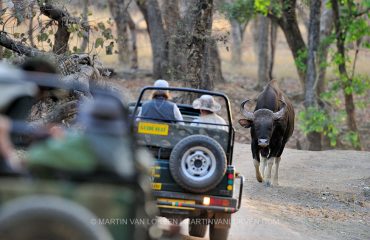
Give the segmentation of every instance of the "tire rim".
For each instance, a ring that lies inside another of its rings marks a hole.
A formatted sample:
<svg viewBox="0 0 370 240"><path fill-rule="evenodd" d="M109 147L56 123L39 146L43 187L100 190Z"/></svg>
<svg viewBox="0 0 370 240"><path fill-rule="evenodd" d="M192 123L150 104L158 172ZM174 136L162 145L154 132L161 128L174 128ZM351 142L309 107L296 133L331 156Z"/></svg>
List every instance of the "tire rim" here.
<svg viewBox="0 0 370 240"><path fill-rule="evenodd" d="M201 181L207 179L213 175L216 169L216 160L214 155L208 148L196 146L189 149L185 152L181 160L181 170L184 175L188 178L194 181Z"/></svg>

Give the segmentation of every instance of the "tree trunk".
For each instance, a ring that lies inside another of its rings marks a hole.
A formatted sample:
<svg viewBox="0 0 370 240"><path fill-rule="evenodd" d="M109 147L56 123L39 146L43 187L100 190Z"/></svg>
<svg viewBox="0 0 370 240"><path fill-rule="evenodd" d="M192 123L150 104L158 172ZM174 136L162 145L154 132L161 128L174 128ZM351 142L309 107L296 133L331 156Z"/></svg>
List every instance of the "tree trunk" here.
<svg viewBox="0 0 370 240"><path fill-rule="evenodd" d="M213 83L211 83L209 89L213 89L214 83L223 83L225 82L222 71L221 61L220 57L216 40L211 38L208 44L209 52L208 50L209 57L208 59L203 61L209 61L209 65L207 69L208 72L211 80Z"/></svg>
<svg viewBox="0 0 370 240"><path fill-rule="evenodd" d="M272 79L269 79L269 30L270 20L266 17L261 15L259 16L258 17L258 84L256 88L256 89L260 90Z"/></svg>
<svg viewBox="0 0 370 240"><path fill-rule="evenodd" d="M213 0L192 0L192 4L190 4L184 20L185 24L184 39L185 49L184 55L186 59L184 85L188 87L199 89L213 89L213 80L210 76L207 70L210 66L210 56L209 47L211 43L212 20L213 14ZM183 101L190 103L197 97L193 94L187 94L183 96Z"/></svg>
<svg viewBox="0 0 370 240"><path fill-rule="evenodd" d="M168 64L168 54L167 50L168 44L164 27L162 20L161 12L157 0L136 0L137 4L144 16L147 26L151 42L152 51L153 57L153 77L157 79L162 78L167 78L168 74L167 70Z"/></svg>
<svg viewBox="0 0 370 240"><path fill-rule="evenodd" d="M184 24L183 20L180 15L179 2L178 0L172 0L166 2L163 6L163 16L164 22L166 26L166 33L168 41L168 47L169 77L173 80L178 80L182 78L184 73L183 71L185 62L183 59L184 57L179 49L183 48L183 30Z"/></svg>
<svg viewBox="0 0 370 240"><path fill-rule="evenodd" d="M63 54L67 52L68 50L68 43L70 35L70 33L68 30L68 24L73 23L71 20L75 22L77 21L76 19L72 19L69 14L66 10L57 8L58 7L53 6L52 1L48 0L38 0L39 7L42 14L58 22L58 28L56 33L55 34L54 38L53 52L57 54Z"/></svg>
<svg viewBox="0 0 370 240"><path fill-rule="evenodd" d="M330 35L333 28L333 12L331 7L327 7L327 5L330 0L322 0L322 10L323 8L320 18L320 45L318 58L319 62L318 61L319 69L317 85L317 95L319 96L326 90L327 82L325 78L326 74L328 50L330 46L331 45L327 43L326 38Z"/></svg>
<svg viewBox="0 0 370 240"><path fill-rule="evenodd" d="M34 13L33 8L34 10L34 4L36 4L32 1L33 2L30 2L28 7L27 10L27 15L29 20L28 25L28 39L32 47L36 47L36 46L34 42L34 35L33 37L34 31L34 20L33 22L34 17Z"/></svg>
<svg viewBox="0 0 370 240"><path fill-rule="evenodd" d="M254 46L253 48L256 60L259 56L259 17L255 17L252 22L252 28L253 46Z"/></svg>
<svg viewBox="0 0 370 240"><path fill-rule="evenodd" d="M309 12L307 11L307 7L304 5L309 3L309 1L305 2L301 1L299 1L297 5L297 11L299 19L302 21L308 33L308 31L310 22L309 19Z"/></svg>
<svg viewBox="0 0 370 240"><path fill-rule="evenodd" d="M166 1L163 5L163 19L166 29L167 35L169 36L175 33L177 28L177 24L180 19L179 0L173 0L169 1Z"/></svg>
<svg viewBox="0 0 370 240"><path fill-rule="evenodd" d="M70 32L68 32L67 28L62 25L64 25L61 20L58 24L59 25L57 31L55 35L55 41L53 47L53 52L57 54L63 54L67 52L68 48L68 43L70 35Z"/></svg>
<svg viewBox="0 0 370 240"><path fill-rule="evenodd" d="M357 126L355 115L355 108L352 90L350 93L345 90L352 87L352 80L349 76L346 68L346 64L344 60L345 58L345 41L346 37L345 36L346 32L342 29L340 16L339 9L339 4L337 0L331 0L334 18L334 23L335 27L336 37L337 52L343 60L338 64L338 68L340 76L341 85L345 99L345 108L347 116L347 125L350 130L358 135L359 146L355 148L361 151L361 146L360 137Z"/></svg>
<svg viewBox="0 0 370 240"><path fill-rule="evenodd" d="M189 39L187 53L187 66L186 79L189 79L184 83L188 86L194 88L200 88L203 86L202 82L203 80L201 74L201 68L205 69L203 62L209 62L204 60L207 50L207 44L211 35L212 20L212 16L213 0L196 0L195 5L191 6L192 10L189 16L191 21L187 22L189 31L187 32L190 34Z"/></svg>
<svg viewBox="0 0 370 240"><path fill-rule="evenodd" d="M0 46L0 60L4 59L3 58L3 48L4 47ZM4 2L0 1L0 9L3 9L3 3ZM2 16L0 16L0 21L2 21Z"/></svg>
<svg viewBox="0 0 370 240"><path fill-rule="evenodd" d="M33 35L34 30L33 29L33 18L32 16L29 20L28 29L28 38L31 46L34 47L36 46L34 42Z"/></svg>
<svg viewBox="0 0 370 240"><path fill-rule="evenodd" d="M306 109L313 107L318 107L317 104L316 85L317 77L316 60L317 48L319 44L320 28L320 20L321 0L311 1L310 12L309 30L308 37L308 48L307 69L305 89L305 99L304 104ZM320 151L322 147L321 144L321 133L317 132L310 132L307 137L309 142L309 150L313 150Z"/></svg>
<svg viewBox="0 0 370 240"><path fill-rule="evenodd" d="M109 5L111 14L116 24L117 33L117 37L118 53L119 62L122 63L127 66L129 63L129 58L128 37L127 24L125 15L127 15L127 5L125 4L125 0L108 0Z"/></svg>
<svg viewBox="0 0 370 240"><path fill-rule="evenodd" d="M269 16L276 20L283 31L290 49L293 55L295 62L299 61L305 63L306 63L307 59L308 58L301 54L304 53L306 49L306 45L301 34L297 20L296 11L295 12L296 6L296 0L287 0L283 2L284 6L283 8L282 15L279 19L275 16L271 15ZM296 62L296 66L302 88L303 90L305 85L306 73L305 69L301 69Z"/></svg>
<svg viewBox="0 0 370 240"><path fill-rule="evenodd" d="M88 46L89 42L90 35L90 31L89 30L87 31L83 31L82 36L83 34L83 39L80 48L80 52L85 52ZM83 21L88 22L88 8L89 0L83 0L83 10L82 17Z"/></svg>
<svg viewBox="0 0 370 240"><path fill-rule="evenodd" d="M242 46L243 36L244 32L241 25L236 20L232 20L230 21L231 25L231 35L232 39L231 44L231 51L232 63L236 65L241 65L242 63Z"/></svg>
<svg viewBox="0 0 370 240"><path fill-rule="evenodd" d="M274 77L273 76L273 71L275 56L276 49L277 35L277 24L274 20L270 19L270 29L269 44L270 42L269 48L270 52L269 57L268 72L269 70L268 76L271 81Z"/></svg>
<svg viewBox="0 0 370 240"><path fill-rule="evenodd" d="M130 31L131 41L130 61L131 70L132 69L138 69L138 56L137 47L136 28L136 24L135 24L128 11L126 15L127 19L126 20Z"/></svg>

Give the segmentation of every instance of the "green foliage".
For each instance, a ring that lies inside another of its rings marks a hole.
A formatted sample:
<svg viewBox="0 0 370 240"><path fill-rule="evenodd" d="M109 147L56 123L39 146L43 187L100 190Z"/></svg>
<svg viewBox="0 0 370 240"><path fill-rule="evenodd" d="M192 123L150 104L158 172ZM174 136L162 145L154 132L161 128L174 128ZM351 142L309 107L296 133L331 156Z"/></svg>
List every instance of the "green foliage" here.
<svg viewBox="0 0 370 240"><path fill-rule="evenodd" d="M103 48L104 43L104 39L102 38L97 38L95 42L95 48L96 48L100 47Z"/></svg>
<svg viewBox="0 0 370 240"><path fill-rule="evenodd" d="M87 31L86 22L80 21L70 21L66 17L65 21L67 26L67 30L70 34L70 43L78 43L70 46L66 53L68 54L81 52L79 46L82 40L89 36L91 42L87 45L88 47L92 46L93 49L88 49L89 53L95 50L105 49L107 54L111 54L115 52L114 45L110 43L115 40L112 28L114 23L113 23L112 19L105 20L100 22L90 21L89 33L85 32ZM47 20L43 17L38 7L32 7L31 2L27 1L23 5L26 16L19 16L25 19L33 19L35 25L32 34L34 35L31 43L29 33L24 25L24 21L16 21L18 23L22 22L23 26L13 25L12 33L8 33L15 40L47 52L52 50L55 38L54 35L58 27L58 22ZM9 8L0 9L0 25L4 25L3 29L9 29L13 19L21 19L16 14L16 12L8 9ZM63 2L56 3L61 9L66 10ZM79 11L75 9L70 12L72 15L76 15ZM5 57L10 57L13 55L7 51ZM43 4L45 0L41 0L34 4ZM87 15L92 16L91 11ZM7 21L6 19L10 19L12 21Z"/></svg>
<svg viewBox="0 0 370 240"><path fill-rule="evenodd" d="M350 143L353 147L357 148L361 146L360 145L359 137L358 133L350 131L351 132L348 132L344 135L343 140Z"/></svg>
<svg viewBox="0 0 370 240"><path fill-rule="evenodd" d="M355 148L359 147L359 137L357 133L351 132L345 132L345 129L340 128L345 124L345 111L339 109L343 106L343 102L339 93L343 88L341 79L331 83L327 91L320 95L321 100L328 103L333 109L334 114L327 114L322 110L315 111L311 109L299 114L300 127L305 134L311 131L321 132L329 138L332 146L335 146L334 138L337 139L341 134L343 142L350 144ZM347 93L352 93L358 96L364 96L370 89L370 77L362 75L355 75L352 79L349 86L343 89ZM368 107L370 103L370 100L356 100L356 107L363 109Z"/></svg>
<svg viewBox="0 0 370 240"><path fill-rule="evenodd" d="M303 49L298 51L298 55L296 59L295 58L295 63L297 67L300 71L304 71L305 72L307 68L306 63L307 58L308 54L308 53L307 49Z"/></svg>
<svg viewBox="0 0 370 240"><path fill-rule="evenodd" d="M13 52L10 50L5 48L3 52L3 58L8 59L12 57L13 56Z"/></svg>
<svg viewBox="0 0 370 240"><path fill-rule="evenodd" d="M254 15L254 1L252 0L237 0L230 3L225 3L222 8L221 10L229 19L234 20L235 20L241 24L244 24L248 22Z"/></svg>
<svg viewBox="0 0 370 240"><path fill-rule="evenodd" d="M112 55L113 53L114 42L113 41L107 46L106 47L106 55Z"/></svg>
<svg viewBox="0 0 370 240"><path fill-rule="evenodd" d="M338 137L340 133L340 129L338 127L343 121L343 115L341 114L333 115L329 114L325 111L316 107L310 107L305 110L300 112L298 116L299 122L299 127L305 135L312 132L318 132L323 134L329 138L331 146L336 146Z"/></svg>
<svg viewBox="0 0 370 240"><path fill-rule="evenodd" d="M105 42L109 41L109 44L105 46L105 52L108 56L109 55L113 54L114 42L111 41L114 40L114 35L113 37L112 28L113 24L110 18L104 23L105 22L100 22L96 25L98 26L94 26L94 30L99 33L102 37L98 37L95 41L94 47L97 48L104 48Z"/></svg>
<svg viewBox="0 0 370 240"><path fill-rule="evenodd" d="M254 7L255 11L264 15L267 15L268 11L269 13L269 8L271 4L271 1L269 0L255 0L254 5Z"/></svg>
<svg viewBox="0 0 370 240"><path fill-rule="evenodd" d="M232 19L237 21L241 24L248 22L252 18L257 14L261 14L266 16L269 12L277 17L281 16L282 9L282 5L280 1L262 0L236 0L231 3L225 3L222 9L222 13L223 11L229 19Z"/></svg>
<svg viewBox="0 0 370 240"><path fill-rule="evenodd" d="M366 94L367 91L370 90L370 76L368 75L364 75L356 74L352 79L352 89L355 94L360 96Z"/></svg>
<svg viewBox="0 0 370 240"><path fill-rule="evenodd" d="M348 29L346 41L350 43L350 42L354 42L362 38L362 37L370 35L370 27L367 22L367 20L363 18L358 18L360 19L353 19L353 21L348 21L347 24L348 24L347 29Z"/></svg>
<svg viewBox="0 0 370 240"><path fill-rule="evenodd" d="M41 32L41 33L37 35L37 40L40 42L44 42L48 40L49 36L47 33L43 32Z"/></svg>
<svg viewBox="0 0 370 240"><path fill-rule="evenodd" d="M332 66L338 77L335 81L331 82L327 91L322 93L320 97L322 101L326 102L333 108L332 112L340 111L343 106L342 98L343 98L342 92L348 95L351 94L358 96L364 96L370 89L370 77L362 75L355 74L354 58L346 50L344 57L338 50L331 50L331 61L322 64L321 66ZM335 117L322 110L316 109L308 109L301 113L299 117L301 125L301 129L306 133L314 131L320 132L327 136L334 147L335 141L341 134L342 140L356 148L359 147L359 138L358 133L351 132L339 131L339 127L345 123L344 113ZM361 42L362 38L370 35L370 28L367 22L366 18L361 17L361 13L364 13L364 9L368 9L370 5L370 0L362 1L363 8L360 4L355 4L354 0L343 0L339 2L340 6L340 14L339 18L341 30L339 31L344 34L344 41L346 45L351 45L356 46ZM338 39L335 33L321 40L321 47L335 45ZM295 62L300 69L305 70L305 63L298 61L305 56L304 52L300 52L301 57ZM356 107L366 108L370 102L356 100ZM339 72L339 68L345 66L345 71ZM369 44L364 44L361 46L370 47ZM327 7L331 7L330 3Z"/></svg>

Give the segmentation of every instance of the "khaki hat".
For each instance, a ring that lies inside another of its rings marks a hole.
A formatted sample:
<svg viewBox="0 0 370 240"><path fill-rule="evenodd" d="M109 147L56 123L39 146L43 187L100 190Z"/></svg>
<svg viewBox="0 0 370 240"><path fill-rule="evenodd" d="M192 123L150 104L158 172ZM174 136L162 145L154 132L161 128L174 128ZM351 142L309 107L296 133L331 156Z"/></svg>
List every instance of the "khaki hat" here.
<svg viewBox="0 0 370 240"><path fill-rule="evenodd" d="M217 112L221 110L221 105L217 102L215 100L212 96L208 95L202 95L201 97L193 101L193 108L196 109L207 110L213 112Z"/></svg>

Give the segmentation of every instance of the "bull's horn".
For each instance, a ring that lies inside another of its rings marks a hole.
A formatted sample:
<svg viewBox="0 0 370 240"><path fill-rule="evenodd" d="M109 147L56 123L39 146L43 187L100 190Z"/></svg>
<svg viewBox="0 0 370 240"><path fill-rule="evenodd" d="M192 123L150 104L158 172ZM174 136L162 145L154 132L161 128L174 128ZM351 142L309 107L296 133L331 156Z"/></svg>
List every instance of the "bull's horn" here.
<svg viewBox="0 0 370 240"><path fill-rule="evenodd" d="M284 116L286 109L286 104L284 100L278 100L283 103L282 107L279 111L274 113L274 120L276 120L280 119Z"/></svg>
<svg viewBox="0 0 370 240"><path fill-rule="evenodd" d="M246 111L244 107L246 103L250 101L250 99L246 99L248 100L244 100L241 104L240 108L240 112L245 116L247 120L253 121L254 120L254 116L253 112Z"/></svg>

